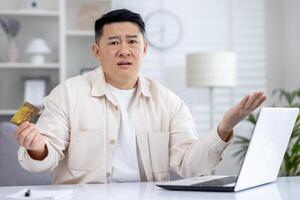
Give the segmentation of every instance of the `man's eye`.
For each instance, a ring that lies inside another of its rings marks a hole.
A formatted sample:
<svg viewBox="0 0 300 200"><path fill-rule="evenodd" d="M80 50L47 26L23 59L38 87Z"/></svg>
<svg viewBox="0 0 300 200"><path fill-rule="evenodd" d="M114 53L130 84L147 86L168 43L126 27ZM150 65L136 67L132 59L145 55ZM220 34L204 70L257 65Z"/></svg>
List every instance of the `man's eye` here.
<svg viewBox="0 0 300 200"><path fill-rule="evenodd" d="M117 45L118 43L118 41L113 41L108 44L110 45Z"/></svg>
<svg viewBox="0 0 300 200"><path fill-rule="evenodd" d="M139 42L136 40L129 40L130 45L131 44L135 44Z"/></svg>

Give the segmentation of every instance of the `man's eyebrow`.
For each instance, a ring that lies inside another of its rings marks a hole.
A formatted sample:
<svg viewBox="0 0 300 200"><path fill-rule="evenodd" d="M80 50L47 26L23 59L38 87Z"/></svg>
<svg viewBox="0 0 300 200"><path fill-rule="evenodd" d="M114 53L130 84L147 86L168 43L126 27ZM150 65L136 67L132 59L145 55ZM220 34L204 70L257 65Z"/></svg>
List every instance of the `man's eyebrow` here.
<svg viewBox="0 0 300 200"><path fill-rule="evenodd" d="M107 40L118 39L121 37L117 36L112 36L107 38L109 39Z"/></svg>
<svg viewBox="0 0 300 200"><path fill-rule="evenodd" d="M108 40L120 39L120 36L111 36L107 38L109 39ZM136 35L126 35L126 38L138 38L138 36Z"/></svg>
<svg viewBox="0 0 300 200"><path fill-rule="evenodd" d="M136 35L126 35L127 38L138 38L138 36Z"/></svg>

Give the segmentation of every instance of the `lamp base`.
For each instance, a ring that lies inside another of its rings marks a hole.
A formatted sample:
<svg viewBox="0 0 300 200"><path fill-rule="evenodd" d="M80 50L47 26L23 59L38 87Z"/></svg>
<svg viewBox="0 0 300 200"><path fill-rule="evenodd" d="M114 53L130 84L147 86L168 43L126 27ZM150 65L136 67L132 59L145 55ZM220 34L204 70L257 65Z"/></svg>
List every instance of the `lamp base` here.
<svg viewBox="0 0 300 200"><path fill-rule="evenodd" d="M35 54L37 55L33 55L31 58L31 63L36 65L43 64L44 64L45 60L44 56L40 54Z"/></svg>

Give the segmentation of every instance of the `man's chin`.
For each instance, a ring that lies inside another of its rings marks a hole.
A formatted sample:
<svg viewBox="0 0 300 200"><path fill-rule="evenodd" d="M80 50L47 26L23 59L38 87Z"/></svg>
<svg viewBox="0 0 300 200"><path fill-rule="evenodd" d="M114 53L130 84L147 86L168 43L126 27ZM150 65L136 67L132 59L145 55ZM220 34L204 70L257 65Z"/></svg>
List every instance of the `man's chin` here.
<svg viewBox="0 0 300 200"><path fill-rule="evenodd" d="M131 69L121 69L117 71L118 76L123 79L125 78L126 79L133 79L131 78L136 77L138 76L136 71L134 71Z"/></svg>

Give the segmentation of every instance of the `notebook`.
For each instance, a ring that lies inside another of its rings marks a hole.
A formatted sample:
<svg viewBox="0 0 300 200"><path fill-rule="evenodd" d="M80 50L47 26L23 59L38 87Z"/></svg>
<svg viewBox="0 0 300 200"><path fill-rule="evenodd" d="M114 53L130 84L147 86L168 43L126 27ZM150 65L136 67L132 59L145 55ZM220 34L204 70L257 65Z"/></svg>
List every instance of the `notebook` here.
<svg viewBox="0 0 300 200"><path fill-rule="evenodd" d="M24 200L22 199L31 200L67 200L73 197L73 190L44 190L34 189L30 190L30 196L25 196L25 192L26 193L28 189L23 189L15 193L5 197L7 199L19 199Z"/></svg>

